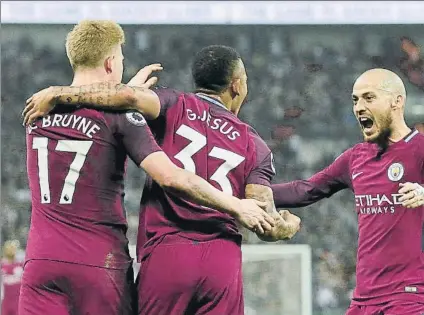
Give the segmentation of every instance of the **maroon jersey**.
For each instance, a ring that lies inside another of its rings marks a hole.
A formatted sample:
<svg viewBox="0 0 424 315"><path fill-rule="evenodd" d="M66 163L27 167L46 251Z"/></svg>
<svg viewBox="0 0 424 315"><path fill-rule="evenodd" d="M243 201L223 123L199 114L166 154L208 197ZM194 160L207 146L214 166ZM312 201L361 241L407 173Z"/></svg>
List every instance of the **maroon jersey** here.
<svg viewBox="0 0 424 315"><path fill-rule="evenodd" d="M400 188L399 183L410 182L424 184L424 136L414 130L402 140L389 146L386 152L378 157L378 146L370 143L361 143L346 151L331 165L306 181L301 180L273 186L274 196L277 207L290 207L307 205L345 188L349 188L354 191L359 227L359 232L356 275L357 281L352 304L377 304L396 299L424 302L424 255L421 244L424 220L424 207L409 209L402 206L398 192Z"/></svg>
<svg viewBox="0 0 424 315"><path fill-rule="evenodd" d="M161 149L157 145L142 115L134 112L115 114L86 109L67 109L54 113L38 121L32 126L27 128L27 168L32 200L32 215L27 247L27 261L33 259L42 259L62 261L111 268L127 268L131 262L126 235L127 225L123 203L124 189L123 184L127 154L138 165L150 154Z"/></svg>
<svg viewBox="0 0 424 315"><path fill-rule="evenodd" d="M18 304L21 281L23 270L23 264L20 262L10 262L4 259L1 263L1 314L8 315L18 315Z"/></svg>
<svg viewBox="0 0 424 315"><path fill-rule="evenodd" d="M168 89L161 89L156 91L161 101L161 112L159 118L152 122L150 126L163 150L175 164L192 172L205 179L216 188L240 198L244 196L246 184L257 184L269 186L274 170L272 163L272 153L264 142L250 126L241 121L218 101L202 94L183 93ZM235 220L230 216L214 209L198 206L167 193L154 182L148 178L145 186L141 202L141 210L138 241L138 255L144 245L146 253L166 235L174 234L198 241L203 241L218 238L224 238L235 239L238 243L241 239Z"/></svg>

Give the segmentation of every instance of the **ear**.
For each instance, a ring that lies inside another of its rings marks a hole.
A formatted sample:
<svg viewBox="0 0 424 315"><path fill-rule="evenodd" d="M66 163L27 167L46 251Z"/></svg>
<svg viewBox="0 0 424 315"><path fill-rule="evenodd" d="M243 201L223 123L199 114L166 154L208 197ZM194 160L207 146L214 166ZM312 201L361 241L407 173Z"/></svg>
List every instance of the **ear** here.
<svg viewBox="0 0 424 315"><path fill-rule="evenodd" d="M392 104L392 108L394 109L398 109L403 107L404 105L404 99L402 95L397 95L395 98L393 103Z"/></svg>
<svg viewBox="0 0 424 315"><path fill-rule="evenodd" d="M240 78L236 78L238 79L234 79L231 84L232 93L236 96L239 96L240 94L241 86L241 82Z"/></svg>
<svg viewBox="0 0 424 315"><path fill-rule="evenodd" d="M110 56L112 57L107 57L104 62L104 67L107 74L113 73L112 72L112 63L114 56Z"/></svg>

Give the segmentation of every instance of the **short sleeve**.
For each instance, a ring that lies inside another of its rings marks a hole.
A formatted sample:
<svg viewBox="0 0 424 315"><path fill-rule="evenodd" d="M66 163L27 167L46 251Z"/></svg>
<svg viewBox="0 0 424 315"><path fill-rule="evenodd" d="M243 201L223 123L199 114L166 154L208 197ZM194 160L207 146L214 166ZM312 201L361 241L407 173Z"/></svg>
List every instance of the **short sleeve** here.
<svg viewBox="0 0 424 315"><path fill-rule="evenodd" d="M168 88L161 87L163 88L158 88L154 90L153 90L157 95L159 98L161 106L160 113L159 117L160 116L165 116L168 109L177 103L178 99L178 98L181 93L175 90Z"/></svg>
<svg viewBox="0 0 424 315"><path fill-rule="evenodd" d="M253 159L253 167L248 176L245 184L255 184L267 186L271 186L271 182L276 173L275 170L273 154L264 141L258 136L254 135L252 139L254 152Z"/></svg>
<svg viewBox="0 0 424 315"><path fill-rule="evenodd" d="M130 112L117 114L115 135L120 138L121 141L129 156L137 166L148 156L153 153L161 150L154 138L144 118L139 112Z"/></svg>

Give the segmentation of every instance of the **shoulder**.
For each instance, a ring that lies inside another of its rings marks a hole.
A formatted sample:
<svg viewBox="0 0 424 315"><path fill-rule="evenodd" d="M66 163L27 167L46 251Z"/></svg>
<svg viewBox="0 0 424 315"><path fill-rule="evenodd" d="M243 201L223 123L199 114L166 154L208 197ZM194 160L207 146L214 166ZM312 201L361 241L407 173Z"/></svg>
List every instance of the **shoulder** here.
<svg viewBox="0 0 424 315"><path fill-rule="evenodd" d="M255 129L251 126L239 120L239 124L243 127L246 128L246 131L249 138L260 145L264 145L264 146L268 147L266 143Z"/></svg>
<svg viewBox="0 0 424 315"><path fill-rule="evenodd" d="M251 126L247 124L245 124L247 127L249 134L253 137L260 137L258 132Z"/></svg>
<svg viewBox="0 0 424 315"><path fill-rule="evenodd" d="M164 102L168 103L177 102L178 98L187 93L177 90L166 87L161 86L153 89L153 93L154 91L158 96L162 104L162 102Z"/></svg>
<svg viewBox="0 0 424 315"><path fill-rule="evenodd" d="M415 130L416 134L411 140L411 141L415 141L418 145L419 146L422 148L424 148L424 134L418 132L418 131L416 131Z"/></svg>
<svg viewBox="0 0 424 315"><path fill-rule="evenodd" d="M371 152L378 151L378 148L376 144L372 143L362 142L363 143L358 143L349 148L345 150L342 154L348 155L351 159L352 158L359 156L364 153L367 154Z"/></svg>
<svg viewBox="0 0 424 315"><path fill-rule="evenodd" d="M366 152L370 149L367 143L359 143L355 145L346 149L341 153L334 159L334 162L341 163L346 163L350 164L352 160L353 159L358 156L361 155L361 152Z"/></svg>
<svg viewBox="0 0 424 315"><path fill-rule="evenodd" d="M249 143L249 145L253 146L253 148L248 148L249 152L255 153L256 157L260 160L270 155L271 155L271 159L273 159L271 150L268 146L266 142L262 138L256 131L254 128L246 124L244 124L247 128Z"/></svg>
<svg viewBox="0 0 424 315"><path fill-rule="evenodd" d="M107 114L108 113L101 110L91 109L92 108L79 107L81 108L76 108L73 112L68 114L73 114L84 117L91 120L95 121L98 123L104 124L108 125L108 120L106 116Z"/></svg>
<svg viewBox="0 0 424 315"><path fill-rule="evenodd" d="M417 131L416 130L417 134L411 139L411 141L417 149L418 150L418 154L420 154L423 159L424 157L424 134L422 134Z"/></svg>
<svg viewBox="0 0 424 315"><path fill-rule="evenodd" d="M142 114L137 111L128 111L124 112L108 112L103 114L107 123L112 132L120 130L124 128L133 127L142 127L147 125L146 120Z"/></svg>

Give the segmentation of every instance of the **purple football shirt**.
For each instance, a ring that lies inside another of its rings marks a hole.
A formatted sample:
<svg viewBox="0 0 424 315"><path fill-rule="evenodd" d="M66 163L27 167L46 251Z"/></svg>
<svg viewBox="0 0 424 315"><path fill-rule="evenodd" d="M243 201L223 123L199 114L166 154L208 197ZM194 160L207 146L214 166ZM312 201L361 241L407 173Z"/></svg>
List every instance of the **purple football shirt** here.
<svg viewBox="0 0 424 315"><path fill-rule="evenodd" d="M149 124L161 147L175 164L192 172L203 178L216 188L240 198L244 196L246 184L257 184L269 186L274 173L271 151L264 142L251 127L241 121L218 101L202 94L184 93L169 89L156 90L161 102L161 115ZM237 243L242 240L235 221L232 217L219 211L196 205L166 192L149 178L145 186L141 202L141 210L138 239L138 256L140 261L140 251L146 254L167 235L177 234L192 240L203 241L219 238L234 239Z"/></svg>
<svg viewBox="0 0 424 315"><path fill-rule="evenodd" d="M1 313L6 315L11 314L18 314L18 306L21 283L23 270L23 266L22 262L12 262L5 260L1 260L1 286L0 290L1 300Z"/></svg>
<svg viewBox="0 0 424 315"><path fill-rule="evenodd" d="M359 229L356 275L357 281L352 304L377 304L397 299L424 302L424 255L422 247L422 238L424 219L424 207L409 209L403 207L399 201L399 183L410 182L424 184L424 136L414 130L402 140L391 145L381 157L377 158L378 148L375 144L361 143L346 151L327 168L313 176L308 180L300 180L284 184L273 185L274 196L277 207L291 207L304 206L329 196L342 189L349 188L354 192Z"/></svg>
<svg viewBox="0 0 424 315"><path fill-rule="evenodd" d="M124 178L127 155L138 165L150 154L160 150L141 114L132 112L115 114L86 109L70 109L51 114L27 128L27 168L32 200L32 214L27 246L27 255L26 260L37 259L55 260L117 269L126 268L131 263L126 235L127 225L123 204L124 190Z"/></svg>

